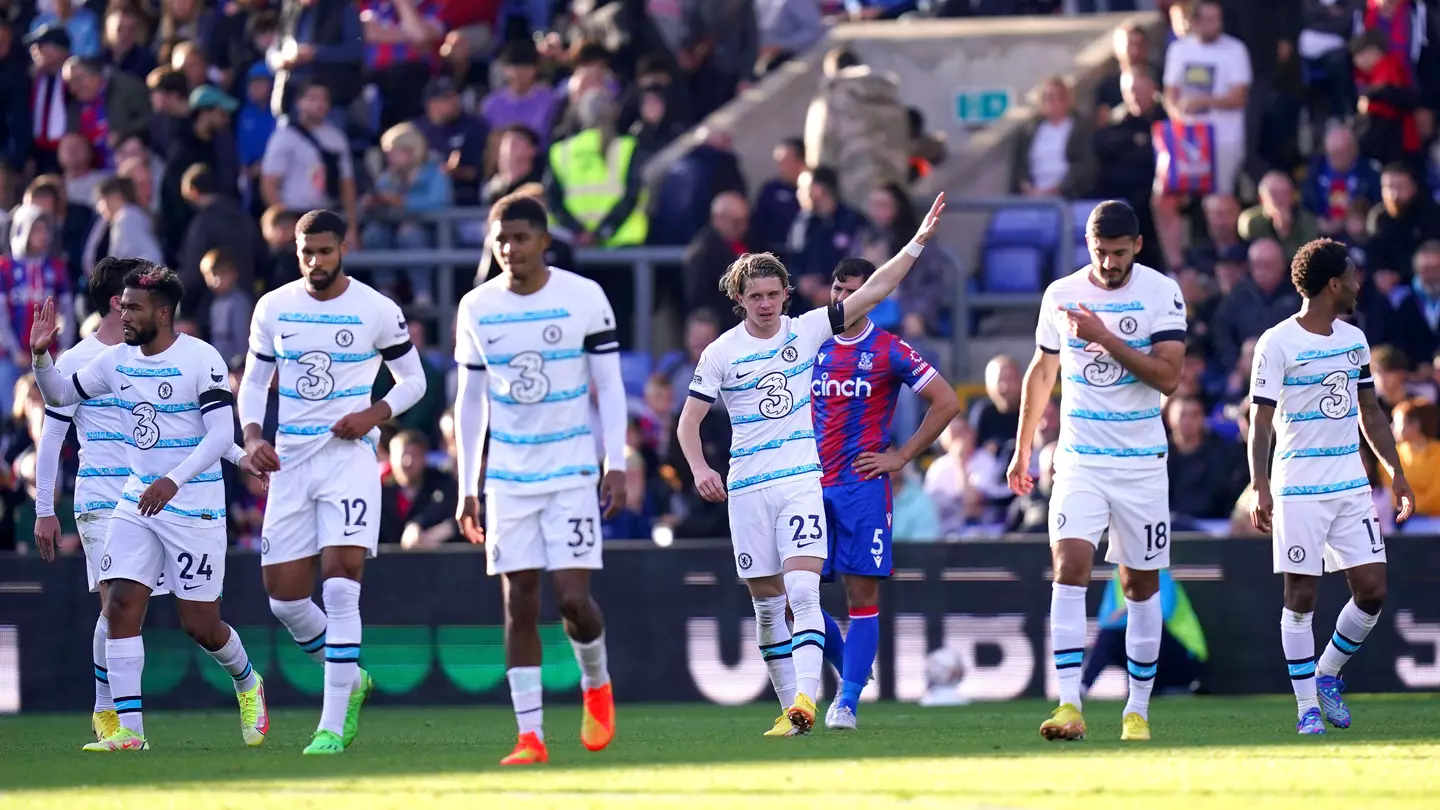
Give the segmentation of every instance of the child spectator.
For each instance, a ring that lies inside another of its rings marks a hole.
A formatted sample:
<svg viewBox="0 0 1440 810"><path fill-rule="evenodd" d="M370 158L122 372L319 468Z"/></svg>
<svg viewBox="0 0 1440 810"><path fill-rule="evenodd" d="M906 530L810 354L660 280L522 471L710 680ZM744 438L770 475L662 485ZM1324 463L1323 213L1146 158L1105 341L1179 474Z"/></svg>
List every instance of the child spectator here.
<svg viewBox="0 0 1440 810"><path fill-rule="evenodd" d="M389 218L390 222L373 220L364 227L363 244L372 249L422 250L433 246L432 226L414 221L415 215L441 210L452 204L451 180L432 158L425 137L413 123L401 123L386 131L380 140L387 168L376 178L374 191L363 197L362 208L369 214ZM427 270L422 269L411 276L412 292L418 300L433 300L433 280ZM394 272L376 273L376 282L382 285L394 282Z"/></svg>
<svg viewBox="0 0 1440 810"><path fill-rule="evenodd" d="M1419 92L1412 82L1410 70L1403 57L1390 51L1387 36L1379 30L1369 30L1352 41L1355 83L1359 94L1357 127L1362 153L1382 164L1416 156L1422 145L1414 114L1419 98Z"/></svg>
<svg viewBox="0 0 1440 810"><path fill-rule="evenodd" d="M206 285L210 292L209 311L209 341L232 368L242 362L247 348L250 322L253 306L249 296L239 283L239 273L233 261L225 251L219 248L208 251L202 258L200 268Z"/></svg>
<svg viewBox="0 0 1440 810"><path fill-rule="evenodd" d="M260 61L251 66L246 76L245 99L237 118L237 145L240 164L246 190L246 208L254 211L259 199L258 189L261 177L261 164L267 144L276 127L276 119L270 108L270 97L272 90L272 76L264 62Z"/></svg>
<svg viewBox="0 0 1440 810"><path fill-rule="evenodd" d="M31 364L30 347L30 330L34 307L52 296L56 299L57 311L65 321L59 348L68 346L74 331L74 319L66 267L54 254L55 230L52 218L37 204L23 204L15 209L10 224L10 256L0 258L0 290L4 295L4 306L0 308L0 347L5 351L0 363L0 412L9 411L16 381L27 372Z"/></svg>

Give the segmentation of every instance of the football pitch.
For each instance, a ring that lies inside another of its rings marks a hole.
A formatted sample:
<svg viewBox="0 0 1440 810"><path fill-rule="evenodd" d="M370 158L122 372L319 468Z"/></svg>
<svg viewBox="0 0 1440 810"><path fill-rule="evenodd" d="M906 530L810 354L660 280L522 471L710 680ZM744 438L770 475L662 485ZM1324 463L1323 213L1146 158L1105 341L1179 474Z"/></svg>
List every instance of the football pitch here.
<svg viewBox="0 0 1440 810"><path fill-rule="evenodd" d="M495 763L514 743L513 718L508 708L370 708L363 714L361 738L344 756L308 759L301 756L319 709L274 711L269 739L259 750L243 748L236 713L152 712L145 718L152 751L133 754L83 754L89 717L81 714L0 717L0 806L50 810L105 806L154 810L289 808L589 808L821 807L854 810L883 807L1199 810L1435 808L1440 789L1440 745L1434 740L1440 697L1353 695L1354 728L1317 738L1297 738L1291 698L1161 698L1151 707L1155 740L1149 743L1119 743L1119 703L1087 703L1088 740L1076 743L1045 743L1036 732L1050 705L1036 701L926 709L906 704L865 704L858 733L817 732L802 739L762 739L777 710L768 706L619 705L618 737L608 750L593 755L578 745L578 708L554 705L546 710L550 764L536 768L502 769Z"/></svg>

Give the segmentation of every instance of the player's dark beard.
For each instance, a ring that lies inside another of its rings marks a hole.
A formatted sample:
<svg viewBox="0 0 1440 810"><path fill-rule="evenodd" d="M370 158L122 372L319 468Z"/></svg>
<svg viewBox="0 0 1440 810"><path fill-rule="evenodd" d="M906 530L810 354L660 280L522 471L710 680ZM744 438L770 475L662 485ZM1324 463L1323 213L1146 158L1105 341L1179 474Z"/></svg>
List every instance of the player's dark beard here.
<svg viewBox="0 0 1440 810"><path fill-rule="evenodd" d="M133 332L129 334L124 338L124 342L128 345L133 346L141 346L147 344L156 338L158 334L158 327L153 323L147 328L143 329L137 326L133 328Z"/></svg>
<svg viewBox="0 0 1440 810"><path fill-rule="evenodd" d="M1117 289L1123 287L1128 281L1133 270L1133 265L1127 267L1117 276L1112 275L1103 270L1100 271L1100 277L1108 289Z"/></svg>
<svg viewBox="0 0 1440 810"><path fill-rule="evenodd" d="M322 278L316 280L313 276L313 271L307 272L306 277L307 283L312 290L319 292L325 290L334 283L342 271L343 267L343 263L337 263L334 270L323 274Z"/></svg>

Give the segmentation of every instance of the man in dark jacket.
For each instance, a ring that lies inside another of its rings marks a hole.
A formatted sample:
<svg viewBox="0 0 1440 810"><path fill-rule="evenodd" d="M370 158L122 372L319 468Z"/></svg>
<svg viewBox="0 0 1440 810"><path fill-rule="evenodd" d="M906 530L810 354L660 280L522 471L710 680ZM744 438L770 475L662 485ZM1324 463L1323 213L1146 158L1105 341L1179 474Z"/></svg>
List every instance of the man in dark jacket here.
<svg viewBox="0 0 1440 810"><path fill-rule="evenodd" d="M751 249L747 242L749 211L744 197L737 192L727 191L717 196L711 204L709 224L701 230L686 248L681 268L681 281L685 311L692 312L703 308L712 312L727 329L739 321L733 314L732 302L719 290L719 280L733 261Z"/></svg>
<svg viewBox="0 0 1440 810"><path fill-rule="evenodd" d="M1410 290L1398 307L1394 324L1395 343L1401 347L1408 357L1423 362L1433 357L1440 348L1440 241L1431 240L1421 244L1413 259L1414 278Z"/></svg>
<svg viewBox="0 0 1440 810"><path fill-rule="evenodd" d="M824 287L828 290L830 275L841 259L850 256L858 235L867 223L863 216L840 202L838 195L838 175L832 167L820 166L801 175L798 188L801 210L792 225L787 239L785 261L801 299L813 300ZM803 302L798 302L802 311L809 306Z"/></svg>
<svg viewBox="0 0 1440 810"><path fill-rule="evenodd" d="M238 102L213 86L205 85L192 91L190 97L191 115L188 125L179 130L171 147L161 187L162 238L168 255L176 256L188 230L192 212L182 193L182 177L191 166L201 164L209 167L213 175L216 193L231 197L238 197L239 162L237 145L230 124L231 116L238 107Z"/></svg>
<svg viewBox="0 0 1440 810"><path fill-rule="evenodd" d="M1213 319L1210 331L1219 363L1224 368L1233 368L1239 357L1242 344L1249 338L1258 337L1266 330L1299 311L1301 299L1289 280L1289 268L1281 244L1272 238L1262 238L1250 245L1249 252L1250 274L1236 285L1222 300Z"/></svg>
<svg viewBox="0 0 1440 810"><path fill-rule="evenodd" d="M775 149L772 156L776 166L776 176L762 186L755 199L752 233L752 240L759 250L782 254L789 234L789 229L799 211L800 206L797 197L798 178L806 169L804 141L799 136L784 139Z"/></svg>
<svg viewBox="0 0 1440 810"><path fill-rule="evenodd" d="M330 89L332 105L337 109L344 109L359 95L362 84L365 43L357 5L349 0L290 0L282 6L280 35L265 58L276 74L271 100L272 113L278 117L290 112L298 90L317 80Z"/></svg>
<svg viewBox="0 0 1440 810"><path fill-rule="evenodd" d="M30 105L30 82L27 63L22 49L16 46L17 32L4 16L0 14L0 160L10 172L21 174L29 157L32 140ZM0 193L0 205L7 199L7 195ZM0 168L0 177L6 172Z"/></svg>
<svg viewBox="0 0 1440 810"><path fill-rule="evenodd" d="M452 475L428 465L427 460L430 444L423 434L414 430L405 430L397 434L389 444L391 467L394 481L382 488L381 514L381 542L398 542L406 550L429 548L460 538L454 519L458 497L456 480Z"/></svg>
<svg viewBox="0 0 1440 810"><path fill-rule="evenodd" d="M1095 133L1094 150L1098 164L1105 169L1098 173L1094 197L1102 199L1123 199L1130 203L1140 222L1142 249L1137 259L1148 266L1163 267L1164 260L1156 236L1150 197L1154 181L1156 161L1152 138L1152 124L1167 117L1159 100L1158 84L1148 68L1140 67L1122 72L1119 83L1124 106L1116 108L1108 125Z"/></svg>
<svg viewBox="0 0 1440 810"><path fill-rule="evenodd" d="M110 135L147 131L150 125L151 109L146 88L140 80L126 73L108 68L97 58L71 57L64 66L63 77L70 94L67 118L68 131L82 133L110 166Z"/></svg>
<svg viewBox="0 0 1440 810"><path fill-rule="evenodd" d="M253 219L245 214L233 197L220 194L215 173L206 164L198 163L187 168L182 180L182 196L195 211L178 254L177 270L184 284L186 295L181 309L186 316L204 321L199 304L207 289L201 271L201 259L210 251L218 248L223 250L238 272L238 287L245 290L253 289L253 281L260 272L267 251L260 232Z"/></svg>
<svg viewBox="0 0 1440 810"><path fill-rule="evenodd" d="M1416 179L1408 167L1402 164L1389 164L1383 170L1381 176L1381 203L1370 212L1368 227L1371 238L1369 245L1369 264L1376 287L1388 295L1395 285L1410 283L1411 258L1423 242L1440 237L1440 209L1428 194L1420 194Z"/></svg>

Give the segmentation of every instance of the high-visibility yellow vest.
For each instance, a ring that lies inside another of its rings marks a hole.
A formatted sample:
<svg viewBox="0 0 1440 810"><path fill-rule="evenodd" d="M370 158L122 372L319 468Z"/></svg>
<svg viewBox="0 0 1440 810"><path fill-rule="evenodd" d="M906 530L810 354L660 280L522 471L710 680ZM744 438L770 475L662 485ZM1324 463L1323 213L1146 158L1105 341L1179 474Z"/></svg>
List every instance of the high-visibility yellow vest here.
<svg viewBox="0 0 1440 810"><path fill-rule="evenodd" d="M625 181L636 146L635 137L620 134L612 138L607 151L601 153L601 132L596 129L589 129L551 146L549 153L550 168L564 189L565 208L592 233L625 195ZM605 246L638 245L644 243L648 230L648 221L645 211L645 195L643 191L634 210L609 239L601 244Z"/></svg>

